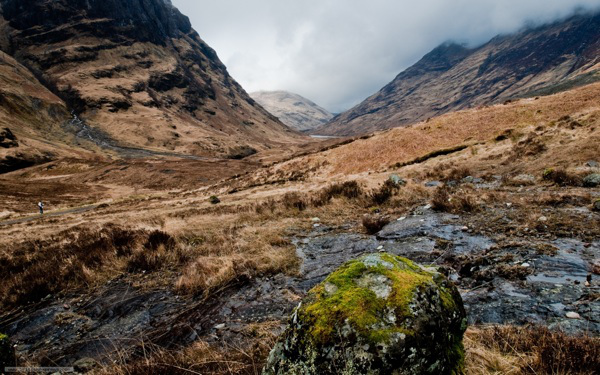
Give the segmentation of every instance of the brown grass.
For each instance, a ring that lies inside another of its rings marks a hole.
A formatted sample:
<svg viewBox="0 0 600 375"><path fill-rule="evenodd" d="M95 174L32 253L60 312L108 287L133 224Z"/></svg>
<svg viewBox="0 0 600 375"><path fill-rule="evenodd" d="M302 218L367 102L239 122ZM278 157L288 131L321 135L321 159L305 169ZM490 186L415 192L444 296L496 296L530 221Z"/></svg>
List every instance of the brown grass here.
<svg viewBox="0 0 600 375"><path fill-rule="evenodd" d="M502 326L471 328L466 332L464 341L466 352L466 360L467 374L554 374L558 375L577 374L587 375L596 374L598 369L598 358L600 358L600 339L596 337L582 336L572 336L559 332L551 331L546 328L534 326L528 327Z"/></svg>
<svg viewBox="0 0 600 375"><path fill-rule="evenodd" d="M555 183L560 186L582 186L583 182L582 177L576 174L570 173L563 169L558 169L548 168L543 173L543 179L547 181L551 181Z"/></svg>
<svg viewBox="0 0 600 375"><path fill-rule="evenodd" d="M378 232L386 225L390 222L390 217L383 215L364 215L362 219L362 224L368 234L372 235Z"/></svg>
<svg viewBox="0 0 600 375"><path fill-rule="evenodd" d="M464 190L453 191L445 185L437 188L434 193L431 203L433 209L438 211L454 213L465 212L472 212L478 210L478 205L473 194Z"/></svg>

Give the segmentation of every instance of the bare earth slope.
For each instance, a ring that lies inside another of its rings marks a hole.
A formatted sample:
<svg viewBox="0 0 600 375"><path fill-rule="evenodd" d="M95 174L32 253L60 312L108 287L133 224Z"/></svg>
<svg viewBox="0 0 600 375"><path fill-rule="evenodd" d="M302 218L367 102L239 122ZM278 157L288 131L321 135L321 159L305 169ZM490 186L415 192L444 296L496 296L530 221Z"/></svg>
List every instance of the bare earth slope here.
<svg viewBox="0 0 600 375"><path fill-rule="evenodd" d="M296 143L300 136L283 125L254 102L230 76L216 54L191 27L189 20L170 4L161 0L118 0L32 1L0 0L1 49L14 57L37 75L90 125L124 145L205 156L226 156L254 149L259 151L278 144Z"/></svg>
<svg viewBox="0 0 600 375"><path fill-rule="evenodd" d="M285 124L294 129L304 132L308 132L320 126L325 124L335 116L333 114L309 100L297 94L284 91L257 91L249 95L268 111L279 119Z"/></svg>
<svg viewBox="0 0 600 375"><path fill-rule="evenodd" d="M314 133L328 135L355 135L409 124L452 111L488 104L501 102L517 97L541 95L561 91L600 79L598 71L600 59L600 15L578 15L564 21L506 36L498 36L481 47L470 49L460 45L449 43L440 46L425 56L416 64L400 74L389 84L357 106L338 116Z"/></svg>

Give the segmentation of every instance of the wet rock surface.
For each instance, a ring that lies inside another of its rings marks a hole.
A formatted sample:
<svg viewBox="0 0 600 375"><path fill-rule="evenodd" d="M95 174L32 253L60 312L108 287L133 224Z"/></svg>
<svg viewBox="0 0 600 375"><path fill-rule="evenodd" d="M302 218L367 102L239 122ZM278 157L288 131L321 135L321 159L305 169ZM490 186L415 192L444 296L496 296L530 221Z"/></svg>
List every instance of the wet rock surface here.
<svg viewBox="0 0 600 375"><path fill-rule="evenodd" d="M46 358L48 363L69 364L84 357L106 362L118 349L123 356L139 354L141 342L151 342L166 348L190 344L200 339L210 343L237 342L248 324L264 322L278 322L278 332L283 332L287 319L308 291L347 261L368 253L384 252L405 257L419 263L437 265L459 287L470 324L488 323L517 324L537 323L571 333L583 332L600 334L600 266L600 241L586 241L579 238L540 235L523 237L474 229L472 218L435 212L427 206L413 210L412 214L394 220L375 235L360 234L350 225L332 228L322 224L294 240L301 266L298 276L277 275L270 277L237 280L209 299L180 297L168 290L144 291L123 280L117 280L83 297L49 298L43 302L0 317L0 332L5 332L15 339L18 353L29 358ZM598 215L587 210L584 215Z"/></svg>

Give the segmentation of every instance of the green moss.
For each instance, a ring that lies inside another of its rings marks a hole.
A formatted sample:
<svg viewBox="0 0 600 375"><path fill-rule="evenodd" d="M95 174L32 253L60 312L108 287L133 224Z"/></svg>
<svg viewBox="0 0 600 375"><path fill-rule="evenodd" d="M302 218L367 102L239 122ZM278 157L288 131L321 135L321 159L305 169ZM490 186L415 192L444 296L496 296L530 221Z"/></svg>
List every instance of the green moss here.
<svg viewBox="0 0 600 375"><path fill-rule="evenodd" d="M327 342L333 333L334 327L341 327L346 320L352 327L371 342L387 342L395 334L400 333L411 336L412 331L402 328L400 322L381 327L381 323L390 310L395 312L396 319L410 316L409 304L413 298L415 290L427 283L433 283L433 274L425 271L407 259L388 254L377 254L349 262L333 273L322 283L314 288L309 293L309 303L298 312L311 322L310 335L315 342ZM375 292L357 284L360 279L368 274L383 275L390 281L391 292L387 299L377 297ZM450 306L455 306L450 293L443 293L442 301ZM325 288L326 284L332 284L336 288Z"/></svg>

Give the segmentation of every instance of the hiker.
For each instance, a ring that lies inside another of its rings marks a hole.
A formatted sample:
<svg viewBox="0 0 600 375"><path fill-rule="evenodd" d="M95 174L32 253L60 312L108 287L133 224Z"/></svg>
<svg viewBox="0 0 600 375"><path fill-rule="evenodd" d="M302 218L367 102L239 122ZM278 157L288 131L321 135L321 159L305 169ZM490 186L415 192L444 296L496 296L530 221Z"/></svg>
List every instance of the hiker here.
<svg viewBox="0 0 600 375"><path fill-rule="evenodd" d="M44 211L43 213L44 207L44 203L40 201L38 204L39 210L41 215L43 215Z"/></svg>

